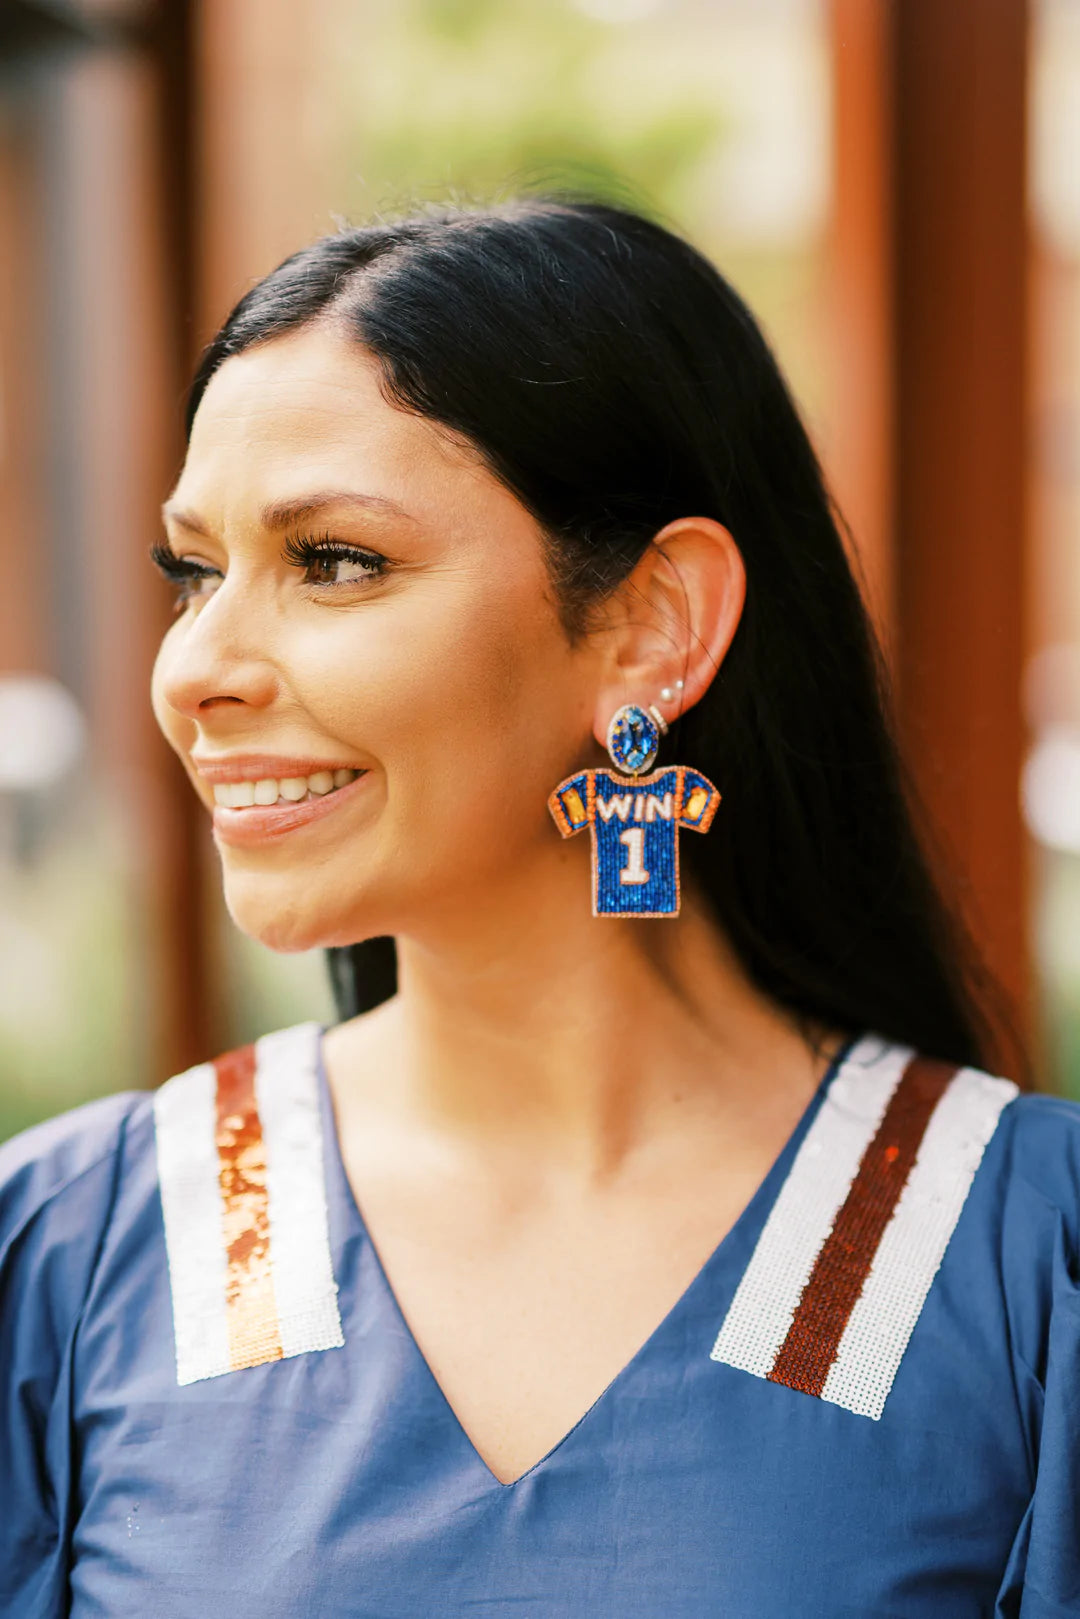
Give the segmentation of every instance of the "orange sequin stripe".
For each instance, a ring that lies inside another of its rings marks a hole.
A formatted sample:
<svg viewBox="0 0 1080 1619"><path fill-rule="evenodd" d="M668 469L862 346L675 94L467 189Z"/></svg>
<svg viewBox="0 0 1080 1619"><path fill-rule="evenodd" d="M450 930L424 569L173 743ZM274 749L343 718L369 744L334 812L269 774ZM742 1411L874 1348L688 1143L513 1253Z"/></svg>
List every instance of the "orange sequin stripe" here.
<svg viewBox="0 0 1080 1619"><path fill-rule="evenodd" d="M821 1395L851 1314L865 1284L882 1237L909 1176L932 1113L957 1070L955 1066L918 1056L910 1062L889 1102L876 1134L866 1149L852 1185L812 1269L784 1341L767 1379L815 1396Z"/></svg>
<svg viewBox="0 0 1080 1619"><path fill-rule="evenodd" d="M226 1254L226 1317L231 1368L235 1369L252 1366L283 1357L271 1268L266 1148L255 1096L255 1051L250 1044L214 1059L217 1082L216 1103L216 1144L218 1149L223 1231Z"/></svg>

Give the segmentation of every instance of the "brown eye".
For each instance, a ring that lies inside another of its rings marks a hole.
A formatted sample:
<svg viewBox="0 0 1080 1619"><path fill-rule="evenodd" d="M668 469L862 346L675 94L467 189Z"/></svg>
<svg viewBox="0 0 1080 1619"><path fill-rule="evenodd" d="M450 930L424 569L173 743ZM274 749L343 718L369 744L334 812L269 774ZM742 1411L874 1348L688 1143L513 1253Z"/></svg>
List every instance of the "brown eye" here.
<svg viewBox="0 0 1080 1619"><path fill-rule="evenodd" d="M308 576L308 583L324 586L351 585L377 577L385 572L388 566L387 559L377 552L336 541L327 536L317 539L304 536L290 536L284 544L282 554L286 560L304 569Z"/></svg>

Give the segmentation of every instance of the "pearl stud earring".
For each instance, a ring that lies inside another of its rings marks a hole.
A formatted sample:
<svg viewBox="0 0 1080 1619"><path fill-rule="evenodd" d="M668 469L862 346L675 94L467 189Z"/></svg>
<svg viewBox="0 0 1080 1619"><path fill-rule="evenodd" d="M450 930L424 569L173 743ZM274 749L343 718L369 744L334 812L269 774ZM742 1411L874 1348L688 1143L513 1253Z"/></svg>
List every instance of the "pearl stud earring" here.
<svg viewBox="0 0 1080 1619"><path fill-rule="evenodd" d="M660 696L661 700L667 702L673 700L678 692L681 692L684 686L684 680L678 679L675 683L675 688L666 686L660 690Z"/></svg>

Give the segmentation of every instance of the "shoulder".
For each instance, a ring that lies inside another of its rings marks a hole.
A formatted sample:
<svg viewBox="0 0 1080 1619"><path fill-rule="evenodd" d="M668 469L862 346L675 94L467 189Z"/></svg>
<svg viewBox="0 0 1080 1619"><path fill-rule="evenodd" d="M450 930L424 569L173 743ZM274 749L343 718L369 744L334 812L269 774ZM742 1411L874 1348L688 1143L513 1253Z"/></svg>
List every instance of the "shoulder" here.
<svg viewBox="0 0 1080 1619"><path fill-rule="evenodd" d="M1004 1300L1008 1311L1031 1302L1033 1316L1045 1317L1051 1279L1061 1266L1056 1258L1074 1251L1080 1226L1080 1106L1051 1097L1021 1093L1013 1081L975 1067L946 1062L872 1035L850 1048L839 1065L789 1176L790 1226L800 1241L812 1241L844 1272L854 1314L871 1312L874 1299L888 1315L901 1291L907 1300L905 1321L912 1328L931 1291L961 1314Z"/></svg>
<svg viewBox="0 0 1080 1619"><path fill-rule="evenodd" d="M1080 1102L1054 1094L1035 1092L1018 1092L1001 1116L1002 1139L1007 1145L1011 1164L1017 1172L1027 1172L1036 1167L1040 1175L1053 1164L1070 1176L1070 1184L1076 1185L1076 1172L1080 1166Z"/></svg>
<svg viewBox="0 0 1080 1619"><path fill-rule="evenodd" d="M159 1157L169 1156L175 1148L189 1149L224 1130L227 1134L243 1128L246 1117L257 1122L291 1104L317 1104L323 1026L314 1020L306 1022L277 1029L172 1076L154 1095L152 1105Z"/></svg>
<svg viewBox="0 0 1080 1619"><path fill-rule="evenodd" d="M928 1282L948 1251L946 1274L949 1289L999 1296L1015 1324L1018 1311L1044 1322L1063 1285L1080 1267L1080 1104L1057 1096L1022 1092L1011 1080L975 1067L945 1063L896 1045L863 1040L834 1082L830 1099L842 1122L832 1128L837 1136L853 1114L863 1114L860 1137L862 1157L852 1188L889 1217L875 1265L890 1253L905 1277L922 1255Z"/></svg>
<svg viewBox="0 0 1080 1619"><path fill-rule="evenodd" d="M29 1129L0 1145L0 1248L11 1242L26 1226L59 1202L66 1209L77 1205L84 1211L107 1200L130 1129L149 1122L152 1098L149 1092L125 1092L92 1101Z"/></svg>
<svg viewBox="0 0 1080 1619"><path fill-rule="evenodd" d="M343 1344L329 1238L321 1074L321 1025L313 1022L278 1030L172 1078L155 1097L157 1175L171 1290L178 1382L184 1385L240 1367Z"/></svg>
<svg viewBox="0 0 1080 1619"><path fill-rule="evenodd" d="M1059 1096L1037 1093L1017 1094L1004 1110L986 1156L987 1188L1007 1229L1021 1222L1058 1225L1070 1249L1080 1248L1080 1103Z"/></svg>
<svg viewBox="0 0 1080 1619"><path fill-rule="evenodd" d="M996 1343L1006 1366L1021 1336L1031 1362L1053 1306L1062 1233L1077 1230L1076 1164L1080 1153L1079 1109L1047 1098L1021 1096L1013 1082L975 1068L942 1062L876 1035L866 1035L844 1050L798 1145L712 1352L713 1357L878 1419L910 1344L980 1343L986 1355Z"/></svg>
<svg viewBox="0 0 1080 1619"><path fill-rule="evenodd" d="M0 1402L12 1387L37 1390L35 1408L40 1415L51 1396L63 1354L86 1305L115 1214L128 1162L140 1160L148 1172L152 1160L149 1093L125 1093L94 1101L23 1132L0 1147Z"/></svg>
<svg viewBox="0 0 1080 1619"><path fill-rule="evenodd" d="M880 1147L897 1181L910 1182L928 1219L950 1198L957 1216L968 1201L980 1210L980 1218L1000 1228L1005 1221L1023 1218L1025 1212L1057 1213L1072 1232L1080 1226L1080 1103L1047 1094L1021 1092L1012 1080L973 1066L957 1066L871 1036L860 1040L847 1055L830 1087L829 1100L844 1124L859 1116L862 1146Z"/></svg>

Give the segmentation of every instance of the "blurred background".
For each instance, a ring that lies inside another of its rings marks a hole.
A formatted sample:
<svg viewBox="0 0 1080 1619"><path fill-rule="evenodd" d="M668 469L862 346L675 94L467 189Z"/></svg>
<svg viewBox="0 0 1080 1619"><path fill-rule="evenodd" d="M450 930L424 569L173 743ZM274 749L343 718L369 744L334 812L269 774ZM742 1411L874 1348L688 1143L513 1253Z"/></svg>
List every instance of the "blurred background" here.
<svg viewBox="0 0 1080 1619"><path fill-rule="evenodd" d="M276 956L242 938L224 913L209 823L151 720L147 682L170 599L145 555L181 459L181 402L194 356L240 294L288 252L324 231L423 199L499 197L536 180L631 192L709 252L758 313L788 375L826 467L891 665L904 743L967 916L1013 1003L1041 1085L1080 1096L1080 0L304 0L0 0L0 1136L102 1091L146 1086L255 1034L309 1017L335 1021L321 954Z"/></svg>

